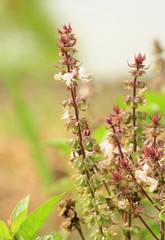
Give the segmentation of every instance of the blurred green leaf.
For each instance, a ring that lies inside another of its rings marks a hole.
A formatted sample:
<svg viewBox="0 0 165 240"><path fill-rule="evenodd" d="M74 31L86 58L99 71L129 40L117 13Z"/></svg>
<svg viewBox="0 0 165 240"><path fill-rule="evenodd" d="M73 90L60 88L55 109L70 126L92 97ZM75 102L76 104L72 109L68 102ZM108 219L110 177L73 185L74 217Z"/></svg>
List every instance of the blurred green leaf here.
<svg viewBox="0 0 165 240"><path fill-rule="evenodd" d="M31 115L26 102L25 102L23 97L20 91L17 81L17 77L8 72L5 71L3 75L5 82L9 95L11 98L14 105L17 118L21 128L30 144L34 158L36 164L42 180L44 184L49 184L52 182L53 176L52 178L52 173L50 169L46 163L46 158L43 150L40 143L37 131L37 129L33 122L33 116Z"/></svg>
<svg viewBox="0 0 165 240"><path fill-rule="evenodd" d="M74 186L72 182L73 181L70 181L67 177L66 179L65 177L61 179L56 182L57 183L51 184L49 191L53 193L53 192L66 191L64 192L68 191L72 191L74 190Z"/></svg>
<svg viewBox="0 0 165 240"><path fill-rule="evenodd" d="M144 229L141 234L141 239L151 239L151 237L153 237L150 232L146 229ZM160 228L159 224L150 224L150 227L152 230L156 235L157 237L159 234Z"/></svg>
<svg viewBox="0 0 165 240"><path fill-rule="evenodd" d="M53 140L48 140L46 141L46 145L56 148L62 150L62 152L63 152L68 155L70 154L70 149L67 143L66 144L66 140L59 140L51 139Z"/></svg>
<svg viewBox="0 0 165 240"><path fill-rule="evenodd" d="M43 204L30 214L28 216L22 224L21 224L18 232L18 236L21 237L21 236L25 239L34 239L38 231L45 221L57 203L64 195L65 194L61 194L61 195L56 196L49 200L43 203Z"/></svg>
<svg viewBox="0 0 165 240"><path fill-rule="evenodd" d="M105 125L101 125L99 126L94 130L93 135L97 142L101 142L105 137L107 132L106 126Z"/></svg>
<svg viewBox="0 0 165 240"><path fill-rule="evenodd" d="M145 93L146 101L146 105L143 106L139 106L138 109L139 111L143 111L149 113L151 115L152 115L157 112L163 116L162 118L162 122L164 125L165 121L165 106L164 108L165 102L165 94L164 94L160 92L148 91ZM128 107L123 101L123 97L119 97L117 100L117 104L122 108L128 109L129 108L130 110L130 106Z"/></svg>

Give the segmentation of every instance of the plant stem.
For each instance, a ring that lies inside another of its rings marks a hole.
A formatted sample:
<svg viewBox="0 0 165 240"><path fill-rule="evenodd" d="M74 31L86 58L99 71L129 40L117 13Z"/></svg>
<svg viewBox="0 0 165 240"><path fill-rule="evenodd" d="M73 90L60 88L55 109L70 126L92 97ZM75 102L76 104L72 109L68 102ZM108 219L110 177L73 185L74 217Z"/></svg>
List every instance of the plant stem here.
<svg viewBox="0 0 165 240"><path fill-rule="evenodd" d="M85 238L82 232L82 230L80 225L80 223L78 227L76 227L76 228L82 240L85 240Z"/></svg>
<svg viewBox="0 0 165 240"><path fill-rule="evenodd" d="M163 220L161 220L160 225L160 236L161 234L160 239L161 240L165 240L165 224Z"/></svg>
<svg viewBox="0 0 165 240"><path fill-rule="evenodd" d="M136 133L136 128L135 130L136 126L136 106L134 102L134 101L136 97L136 85L137 77L134 78L133 89L133 98L132 102L133 108L132 106L133 110L132 116L133 124L133 132L134 130L133 137L133 151L136 152L137 148L137 143L136 138L137 134Z"/></svg>
<svg viewBox="0 0 165 240"><path fill-rule="evenodd" d="M141 216L138 216L138 217L143 224L152 235L154 238L154 239L159 240L155 234L151 229L146 223ZM165 240L163 239L162 239L160 240Z"/></svg>
<svg viewBox="0 0 165 240"><path fill-rule="evenodd" d="M76 101L76 85L74 84L73 83L70 87L71 96L72 96L73 105L75 113L76 120L78 125L78 132L77 134L79 139L79 143L83 160L85 171L85 172L87 183L88 188L90 192L92 198L95 199L95 194L91 187L89 180L90 180L90 175L85 165L86 155L85 150L83 144L83 140L80 126L79 119L79 114L78 107ZM71 72L70 66L68 62L68 55L66 51L65 58L66 56L67 68L68 72ZM103 230L102 225L101 227L98 223L98 227L100 232L103 237L104 235ZM95 211L97 216L99 216L98 206L93 206L93 207Z"/></svg>
<svg viewBox="0 0 165 240"><path fill-rule="evenodd" d="M81 153L83 158L84 166L85 166L85 161L86 159L85 148L84 150L82 135L79 122L79 117L78 108L77 106L75 96L76 90L75 86L73 89L71 86L71 92L73 103L74 108L75 112L76 120L78 124L78 130L79 144L81 149ZM95 199L95 194L91 187L89 182L90 178L89 172L88 171L85 167L85 171L87 182L88 187L92 198ZM96 215L100 216L99 215L98 207L97 206L93 206L95 210L96 214ZM99 225L99 230L102 235L104 236L103 230L101 225L100 227Z"/></svg>
<svg viewBox="0 0 165 240"><path fill-rule="evenodd" d="M137 185L139 187L141 191L152 204L160 213L160 209L157 205L156 206L154 202L149 196L140 184L139 185L135 177L131 171L130 172L130 173L133 179Z"/></svg>

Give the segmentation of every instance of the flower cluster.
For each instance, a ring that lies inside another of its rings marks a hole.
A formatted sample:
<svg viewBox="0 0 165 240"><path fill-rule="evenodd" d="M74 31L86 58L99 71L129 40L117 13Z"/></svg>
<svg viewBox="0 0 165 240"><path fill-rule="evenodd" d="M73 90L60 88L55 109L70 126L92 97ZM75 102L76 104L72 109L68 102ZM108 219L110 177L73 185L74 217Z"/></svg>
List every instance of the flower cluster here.
<svg viewBox="0 0 165 240"><path fill-rule="evenodd" d="M62 30L58 30L58 31L60 35L60 42L59 44L60 52L59 54L61 58L56 65L60 68L63 69L59 74L55 74L54 79L58 81L62 81L65 82L68 88L72 88L70 86L78 83L76 82L80 80L84 82L89 82L91 79L91 74L87 72L85 68L77 66L78 61L79 62L76 58L77 52L76 48L74 47L76 44L76 40L75 36L72 32L72 29L70 23L68 26L64 25ZM68 69L64 70L65 66Z"/></svg>
<svg viewBox="0 0 165 240"><path fill-rule="evenodd" d="M130 72L133 78L123 82L126 89L131 89L132 93L124 97L124 101L126 105L124 111L118 106L113 106L113 113L109 115L106 121L108 128L107 139L101 143L97 143L92 134L89 123L87 118L82 115L82 112L86 111L88 107L87 98L83 96L78 96L77 91L80 81L87 83L90 81L90 75L84 68L77 65L79 61L76 59L77 51L75 48L76 42L76 38L69 23L69 26L64 25L62 30L58 30L60 37L60 41L59 45L61 58L56 65L63 70L54 76L55 80L61 81L66 83L67 88L70 93L70 98L63 101L62 104L64 111L62 119L66 120L66 124L67 130L72 132L73 136L69 143L71 151L70 164L75 168L76 172L72 178L76 187L82 207L82 216L78 219L74 201L69 199L62 203L62 214L65 219L64 227L69 231L76 229L79 233L82 240L85 239L80 225L82 221L90 228L95 227L96 231L92 234L91 238L95 240L110 240L115 233L112 231L116 218L120 219L119 223L122 227L125 240L131 240L133 232L138 232L133 223L133 218L138 218L152 235L155 239L159 240L142 216L145 210L142 199L146 198L160 214L164 206L164 200L165 188L164 189L165 178L164 143L161 138L163 127L161 124L161 117L157 112L150 119L150 123L146 123L146 113L139 111L139 106L146 103L144 92L146 89L146 85L144 81L140 79L147 69L144 64L146 57L140 53L134 56L134 63L128 64L131 68ZM164 239L164 234L165 224L161 220L161 240Z"/></svg>

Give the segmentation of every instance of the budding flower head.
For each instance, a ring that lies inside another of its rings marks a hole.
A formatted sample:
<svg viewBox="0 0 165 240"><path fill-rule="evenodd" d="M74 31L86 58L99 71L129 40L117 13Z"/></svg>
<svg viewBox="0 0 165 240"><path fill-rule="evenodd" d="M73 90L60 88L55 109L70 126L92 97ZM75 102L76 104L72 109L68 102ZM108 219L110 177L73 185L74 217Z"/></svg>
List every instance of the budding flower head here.
<svg viewBox="0 0 165 240"><path fill-rule="evenodd" d="M110 115L106 120L106 122L110 125L114 124L113 123L112 118Z"/></svg>
<svg viewBox="0 0 165 240"><path fill-rule="evenodd" d="M70 24L67 26L65 25L61 28L63 28L63 31L59 30L58 29L59 34L67 34L72 32L72 28Z"/></svg>
<svg viewBox="0 0 165 240"><path fill-rule="evenodd" d="M145 53L143 56L140 52L137 56L135 55L134 54L135 63L138 64L143 64L143 62L146 58L146 57Z"/></svg>
<svg viewBox="0 0 165 240"><path fill-rule="evenodd" d="M161 118L162 117L157 114L159 113L155 113L153 118L151 119L153 124L156 125L158 125Z"/></svg>
<svg viewBox="0 0 165 240"><path fill-rule="evenodd" d="M119 106L114 106L113 109L116 114L119 114L120 113L120 109Z"/></svg>

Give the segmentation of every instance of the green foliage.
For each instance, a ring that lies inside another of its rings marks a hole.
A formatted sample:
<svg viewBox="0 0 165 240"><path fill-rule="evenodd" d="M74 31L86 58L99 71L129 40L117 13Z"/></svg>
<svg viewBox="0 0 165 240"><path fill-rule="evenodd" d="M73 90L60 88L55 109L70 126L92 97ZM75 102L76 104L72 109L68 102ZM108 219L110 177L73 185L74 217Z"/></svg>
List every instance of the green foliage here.
<svg viewBox="0 0 165 240"><path fill-rule="evenodd" d="M54 139L46 141L46 145L52 147L59 149L65 154L68 155L70 154L70 149L67 143L66 144L66 140L59 140Z"/></svg>
<svg viewBox="0 0 165 240"><path fill-rule="evenodd" d="M161 211L159 215L160 219L165 222L165 209Z"/></svg>
<svg viewBox="0 0 165 240"><path fill-rule="evenodd" d="M141 111L153 114L156 112L161 112L162 116L164 116L165 118L165 110L164 106L165 102L165 94L161 93L162 92L149 91L145 93L146 101L147 101L147 105L139 106L139 111ZM121 97L120 96L117 100L117 104L122 108L127 108L127 105L123 102L123 98Z"/></svg>
<svg viewBox="0 0 165 240"><path fill-rule="evenodd" d="M20 201L14 209L11 215L9 222L12 224L8 227L4 221L0 220L0 240L35 240L33 239L40 240L60 240L62 239L60 234L54 233L44 237L38 237L36 238L37 233L57 203L64 195L65 194L61 194L61 195L56 196L45 202L35 210L31 213L28 216L28 213L29 195Z"/></svg>
<svg viewBox="0 0 165 240"><path fill-rule="evenodd" d="M42 237L38 237L34 240L61 240L62 238L62 236L61 235L57 233L53 233L53 234Z"/></svg>
<svg viewBox="0 0 165 240"><path fill-rule="evenodd" d="M16 234L19 229L19 228L22 223L26 218L28 213L28 209L29 199L30 196L29 195L27 196L19 202L13 211L11 215L11 219L12 223L11 228L11 232L13 236Z"/></svg>
<svg viewBox="0 0 165 240"><path fill-rule="evenodd" d="M100 125L93 131L93 135L97 142L101 142L106 136L107 132L107 130L105 126L105 124L101 125Z"/></svg>
<svg viewBox="0 0 165 240"><path fill-rule="evenodd" d="M6 224L6 223L1 220L0 221L0 239L7 240L12 239L10 233L10 232Z"/></svg>
<svg viewBox="0 0 165 240"><path fill-rule="evenodd" d="M33 121L33 118L29 110L28 106L24 100L17 82L17 77L13 75L9 72L3 71L3 75L8 92L11 98L15 108L16 116L23 132L28 142L31 147L32 153L34 157L34 161L38 168L39 173L42 180L44 184L50 184L52 181L52 175L51 171L47 165L46 162L46 158L44 154L43 150L39 141L39 137L38 134L37 129Z"/></svg>

